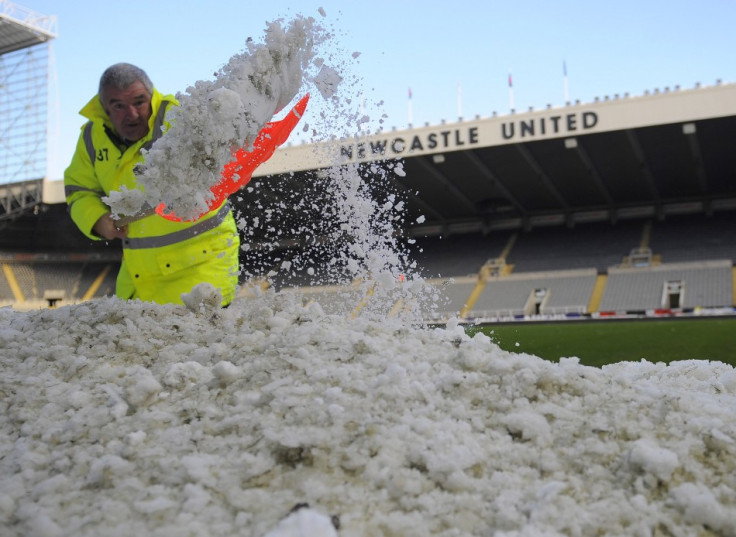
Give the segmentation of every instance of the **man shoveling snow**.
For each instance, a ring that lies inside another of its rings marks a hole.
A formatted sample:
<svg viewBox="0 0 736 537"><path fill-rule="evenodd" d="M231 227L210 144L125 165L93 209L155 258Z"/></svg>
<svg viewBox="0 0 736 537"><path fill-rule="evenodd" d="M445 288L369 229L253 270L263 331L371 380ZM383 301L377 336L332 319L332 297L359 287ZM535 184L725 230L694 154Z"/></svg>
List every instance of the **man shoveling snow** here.
<svg viewBox="0 0 736 537"><path fill-rule="evenodd" d="M221 290L223 306L229 304L235 295L239 270L239 236L227 197L213 199L212 188L222 181L221 171L239 147L252 149L259 133L277 112L295 97L312 57L313 36L312 19L298 18L285 28L271 22L263 46L249 42L247 51L230 59L212 82L200 81L176 97L159 94L142 68L123 63L110 66L101 77L99 92L80 112L89 120L83 127L72 162L65 172L65 191L72 219L86 236L95 240L122 239L123 259L116 285L117 297L165 303L182 303L181 295L201 283L208 283Z"/></svg>
<svg viewBox="0 0 736 537"><path fill-rule="evenodd" d="M231 209L227 201L195 222L171 222L154 213L122 226L114 220L112 211L102 198L121 188L138 195L132 199L142 199L134 169L142 160L141 151L161 136L167 110L179 104L172 95L164 96L155 89L144 71L130 64L115 64L102 74L99 93L80 112L90 120L83 128L71 163L65 172L65 189L71 217L82 232L90 238L100 240L122 239L123 258L116 282L116 296L126 299L139 299L161 303L181 303L181 295L199 283L208 282L221 289L224 305L232 301L238 281L238 265L239 238Z"/></svg>

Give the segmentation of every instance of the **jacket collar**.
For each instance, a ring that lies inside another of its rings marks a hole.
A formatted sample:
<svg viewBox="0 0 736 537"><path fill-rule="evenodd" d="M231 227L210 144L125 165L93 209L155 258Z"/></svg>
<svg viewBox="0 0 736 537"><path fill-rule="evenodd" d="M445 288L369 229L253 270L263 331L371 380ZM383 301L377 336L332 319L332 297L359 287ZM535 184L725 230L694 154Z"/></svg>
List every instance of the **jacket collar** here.
<svg viewBox="0 0 736 537"><path fill-rule="evenodd" d="M97 94L78 112L84 117L95 122L101 122L109 128L113 129L112 123L108 115L104 109ZM152 104L152 113L149 119L149 135L158 110L163 101L169 101L173 104L177 104L176 99L171 95L163 95L155 88L153 88L151 106Z"/></svg>

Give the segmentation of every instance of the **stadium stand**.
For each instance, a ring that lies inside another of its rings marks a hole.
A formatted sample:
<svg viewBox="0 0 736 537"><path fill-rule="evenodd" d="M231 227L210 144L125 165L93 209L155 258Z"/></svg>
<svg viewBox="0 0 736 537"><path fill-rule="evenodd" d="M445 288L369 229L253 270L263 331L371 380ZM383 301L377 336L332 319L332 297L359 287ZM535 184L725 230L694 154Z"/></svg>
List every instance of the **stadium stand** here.
<svg viewBox="0 0 736 537"><path fill-rule="evenodd" d="M596 279L597 273L595 269L579 269L544 273L535 272L515 274L490 278L475 302L465 316L471 318L506 318L545 315L549 316L574 314L578 315L586 313Z"/></svg>
<svg viewBox="0 0 736 537"><path fill-rule="evenodd" d="M537 228L516 234L502 233L496 237L495 248L506 240L509 264L493 276L476 269L487 252L481 245L494 243L488 236L481 242L478 235L467 235L464 241L418 241L418 245L431 243L431 254L419 260L427 263L426 272L448 276L430 281L441 288L448 299L436 316L445 319L456 316L467 319L500 320L504 319L590 315L645 314L733 307L733 280L736 273L732 261L736 245L733 239L736 222L733 212L711 215L671 215L664 219L640 219L615 223L593 223L570 228L563 226ZM598 281L602 281L600 300L595 300L595 289Z"/></svg>
<svg viewBox="0 0 736 537"><path fill-rule="evenodd" d="M430 320L439 322L443 322L452 317L459 317L461 312L465 309L468 302L473 292L478 284L478 277L465 277L453 278L448 280L438 279L429 280L429 283L439 288L444 299L437 306L436 311L432 312L425 312L425 316Z"/></svg>
<svg viewBox="0 0 736 537"><path fill-rule="evenodd" d="M612 267L608 272L608 279L604 295L600 305L600 312L625 312L682 308L715 308L732 306L733 297L732 279L733 263L729 259L697 262L665 264L649 267ZM673 284L668 287L669 281Z"/></svg>
<svg viewBox="0 0 736 537"><path fill-rule="evenodd" d="M15 301L14 297L13 292L7 280L4 269L3 271L0 271L0 306L12 305Z"/></svg>
<svg viewBox="0 0 736 537"><path fill-rule="evenodd" d="M9 277L9 282L14 290L15 301L22 302L35 299L36 291L34 268L33 264L29 263L18 263L16 266L8 265L7 270L6 277ZM13 281L12 276L9 275L12 271L16 284L15 286L12 285Z"/></svg>
<svg viewBox="0 0 736 537"><path fill-rule="evenodd" d="M494 320L600 314L604 315L672 310L690 311L700 308L727 308L733 306L733 261L716 257L733 251L733 214L711 217L669 217L663 220L639 220L616 224L595 224L586 229L581 225L573 229L562 226L539 228L528 231L504 231L499 233L458 235L448 239L432 238L416 242L416 254L420 272L434 276L429 282L441 288L446 300L435 313L433 321L458 316L464 319ZM34 256L29 254L3 255L0 279L0 305L12 304L19 308L58 306L113 294L119 259L111 255L90 254L66 255L59 253ZM317 300L328 313L349 312L363 299L354 287L316 280L307 274L304 264L299 270L278 270L278 288L287 292L300 292L305 302ZM264 275L278 267L295 252L283 251L278 254L261 255L252 272ZM591 306L595 284L599 277L605 278L605 286L598 306ZM649 244L638 262L627 265L628 254L638 250L630 245ZM516 263L504 265L505 257L492 257L504 253ZM493 274L487 271L492 263L499 264ZM668 282L672 282L676 289L668 293ZM314 259L315 263L324 263L325 259Z"/></svg>
<svg viewBox="0 0 736 537"><path fill-rule="evenodd" d="M27 309L43 307L52 307L80 302L93 298L113 295L119 260L114 259L102 260L92 256L79 255L75 256L51 256L47 255L36 258L26 255L10 256L4 255L0 261L2 268L0 275L0 305L12 305L19 309Z"/></svg>
<svg viewBox="0 0 736 537"><path fill-rule="evenodd" d="M43 299L47 297L52 301L56 296L60 300L68 296L76 296L78 292L79 284L81 273L79 266L71 266L67 264L51 264L43 263L32 267L35 277L35 283L33 291L34 297Z"/></svg>

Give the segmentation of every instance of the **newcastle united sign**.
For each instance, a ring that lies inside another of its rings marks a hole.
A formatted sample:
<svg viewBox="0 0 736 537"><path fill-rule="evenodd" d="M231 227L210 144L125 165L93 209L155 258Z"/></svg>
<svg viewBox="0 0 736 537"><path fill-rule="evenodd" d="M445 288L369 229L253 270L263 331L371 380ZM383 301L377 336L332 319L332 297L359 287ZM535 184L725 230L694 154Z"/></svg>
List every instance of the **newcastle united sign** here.
<svg viewBox="0 0 736 537"><path fill-rule="evenodd" d="M591 110L563 114L507 116L463 124L456 124L451 127L427 128L398 132L389 136L375 136L340 145L340 157L348 161L379 160L389 158L397 158L410 155L438 153L448 151L461 150L526 141L532 141L549 137L571 136L578 135L595 128L599 123L599 117L597 112Z"/></svg>

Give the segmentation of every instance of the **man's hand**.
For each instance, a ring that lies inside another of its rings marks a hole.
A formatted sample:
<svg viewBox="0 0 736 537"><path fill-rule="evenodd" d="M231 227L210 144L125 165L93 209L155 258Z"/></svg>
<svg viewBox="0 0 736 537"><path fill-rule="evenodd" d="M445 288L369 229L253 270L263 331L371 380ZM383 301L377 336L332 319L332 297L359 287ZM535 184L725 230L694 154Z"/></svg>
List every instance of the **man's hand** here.
<svg viewBox="0 0 736 537"><path fill-rule="evenodd" d="M127 226L118 226L113 218L112 219L111 213L107 213L98 219L98 220L93 227L93 231L98 235L108 240L116 239L122 239L127 237Z"/></svg>

